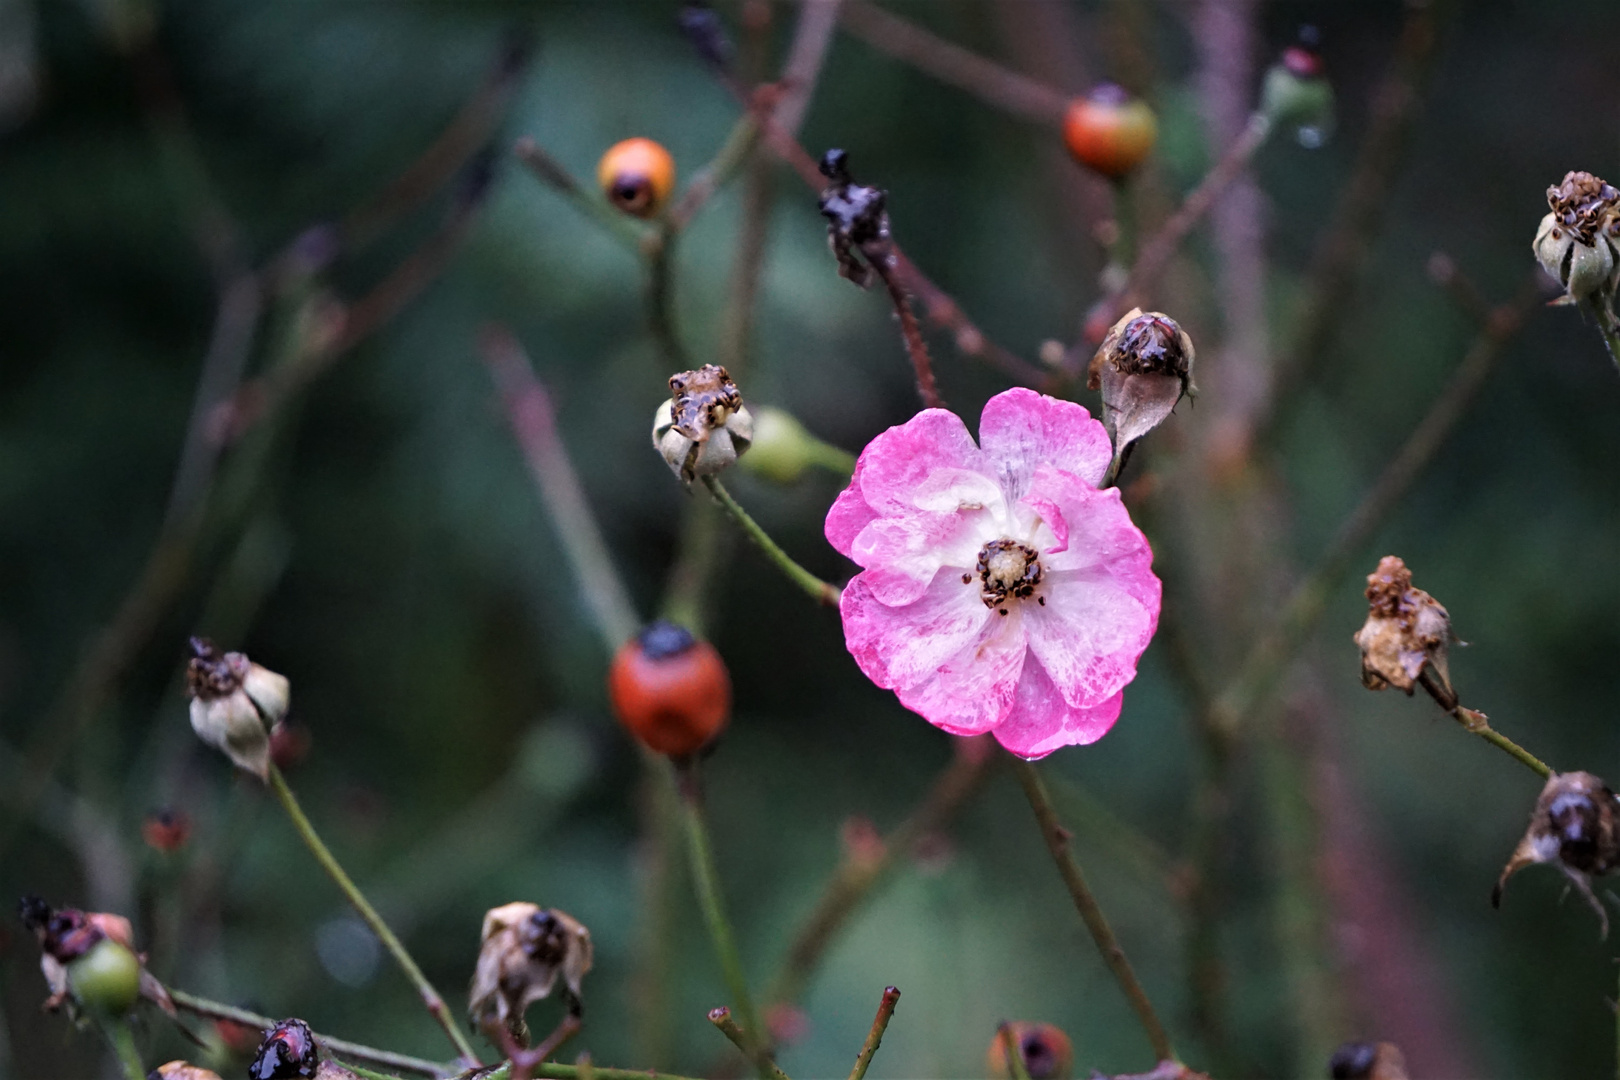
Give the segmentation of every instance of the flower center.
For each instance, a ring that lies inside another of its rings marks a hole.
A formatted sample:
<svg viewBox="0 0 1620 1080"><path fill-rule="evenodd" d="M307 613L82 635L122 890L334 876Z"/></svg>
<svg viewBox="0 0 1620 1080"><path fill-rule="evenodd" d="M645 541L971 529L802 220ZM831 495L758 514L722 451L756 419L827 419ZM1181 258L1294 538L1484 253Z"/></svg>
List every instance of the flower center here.
<svg viewBox="0 0 1620 1080"><path fill-rule="evenodd" d="M979 553L977 561L978 576L981 582L981 598L986 606L996 608L1003 617L1009 613L1006 604L1009 598L1024 599L1032 596L1042 577L1042 569L1036 550L1020 542L1004 538L987 543ZM963 584L971 583L972 575L964 573ZM1044 596L1037 601L1045 605Z"/></svg>

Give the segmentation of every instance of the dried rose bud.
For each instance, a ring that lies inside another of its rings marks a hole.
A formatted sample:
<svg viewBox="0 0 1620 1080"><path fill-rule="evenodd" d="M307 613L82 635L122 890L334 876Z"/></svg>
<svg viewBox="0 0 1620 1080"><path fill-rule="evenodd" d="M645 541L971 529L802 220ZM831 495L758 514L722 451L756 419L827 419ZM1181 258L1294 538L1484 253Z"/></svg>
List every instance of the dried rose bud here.
<svg viewBox="0 0 1620 1080"><path fill-rule="evenodd" d="M1331 1080L1409 1080L1401 1050L1392 1043L1347 1042L1338 1047L1330 1058L1329 1068Z"/></svg>
<svg viewBox="0 0 1620 1080"><path fill-rule="evenodd" d="M1620 237L1620 191L1588 172L1568 172L1562 183L1547 189L1550 212L1541 220L1533 245L1533 252L1547 273L1558 280L1572 300L1580 301L1595 295L1612 299L1620 276L1620 253L1615 240Z"/></svg>
<svg viewBox="0 0 1620 1080"><path fill-rule="evenodd" d="M287 1018L266 1033L248 1069L248 1077L252 1080L313 1080L321 1063L313 1032L305 1022L296 1018Z"/></svg>
<svg viewBox="0 0 1620 1080"><path fill-rule="evenodd" d="M1197 389L1191 377L1195 352L1191 339L1174 320L1164 314L1133 309L1115 323L1104 337L1091 362L1088 374L1088 388L1102 391L1102 420L1115 449L1115 473L1132 444L1164 421L1184 395L1196 397Z"/></svg>
<svg viewBox="0 0 1620 1080"><path fill-rule="evenodd" d="M481 949L470 991L469 1013L475 1023L499 1045L501 1025L521 1042L528 1038L523 1016L530 1004L548 997L561 977L569 1014L577 1017L581 1010L581 981L593 964L593 949L588 929L566 913L525 902L514 902L488 911L483 921Z"/></svg>
<svg viewBox="0 0 1620 1080"><path fill-rule="evenodd" d="M193 1065L183 1060L174 1060L158 1066L149 1075L147 1080L222 1080L216 1072L202 1067Z"/></svg>
<svg viewBox="0 0 1620 1080"><path fill-rule="evenodd" d="M1453 639L1448 611L1424 591L1411 586L1412 575L1400 558L1386 555L1367 579L1368 619L1352 638L1362 654L1362 681L1368 689L1379 690L1393 686L1411 695L1415 684L1426 668L1434 672L1441 695L1451 698L1448 707L1455 706L1455 697L1450 687L1447 649Z"/></svg>
<svg viewBox="0 0 1620 1080"><path fill-rule="evenodd" d="M998 1079L1012 1076L1007 1057L1009 1039L1022 1061L1025 1074L1032 1080L1062 1080L1070 1075L1073 1062L1073 1048L1070 1039L1060 1028L1048 1023L1017 1021L1004 1024L992 1040L986 1052L987 1075Z"/></svg>
<svg viewBox="0 0 1620 1080"><path fill-rule="evenodd" d="M188 644L192 655L187 667L187 692L191 698L190 717L195 732L205 742L226 754L237 766L266 780L271 762L267 724L282 720L289 706L291 688L287 678L251 662L243 653L221 653L208 639L193 637Z"/></svg>
<svg viewBox="0 0 1620 1080"><path fill-rule="evenodd" d="M829 245L838 262L840 275L862 287L869 286L874 272L870 264L874 260L888 260L893 256L885 192L879 188L855 183L849 171L847 151L832 148L824 154L819 166L821 174L830 182L822 191L818 205L819 211L828 222ZM863 263L857 252L867 260Z"/></svg>
<svg viewBox="0 0 1620 1080"><path fill-rule="evenodd" d="M147 815L141 826L142 837L147 845L160 853L171 854L184 847L191 834L191 822L189 816L183 812L168 808L162 808Z"/></svg>
<svg viewBox="0 0 1620 1080"><path fill-rule="evenodd" d="M1615 795L1599 777L1583 771L1551 774L1539 796L1527 830L1501 874L1492 895L1493 906L1498 906L1508 878L1531 864L1556 862L1598 914L1604 938L1609 930L1605 907L1592 892L1590 878L1607 874L1620 865L1620 831L1617 827Z"/></svg>
<svg viewBox="0 0 1620 1080"><path fill-rule="evenodd" d="M730 466L750 447L753 437L753 418L744 405L739 391L723 366L707 365L697 370L679 373L669 378L671 398L661 404L654 417L653 444L678 477L688 484L698 477L717 474Z"/></svg>

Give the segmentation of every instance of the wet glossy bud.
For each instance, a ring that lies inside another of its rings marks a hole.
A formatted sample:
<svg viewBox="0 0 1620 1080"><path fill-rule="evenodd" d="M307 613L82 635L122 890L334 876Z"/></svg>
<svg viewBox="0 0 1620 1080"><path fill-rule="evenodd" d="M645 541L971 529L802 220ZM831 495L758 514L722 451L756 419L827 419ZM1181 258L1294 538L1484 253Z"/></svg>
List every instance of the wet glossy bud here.
<svg viewBox="0 0 1620 1080"><path fill-rule="evenodd" d="M1262 88L1260 110L1272 123L1290 127L1300 145L1313 149L1322 145L1331 134L1335 122L1333 89L1325 74L1325 66L1317 49L1317 36L1314 28L1306 27L1301 30L1299 42L1288 47L1266 73Z"/></svg>
<svg viewBox="0 0 1620 1080"><path fill-rule="evenodd" d="M247 1070L250 1080L307 1080L316 1076L320 1063L319 1054L313 1033L308 1025L300 1019L290 1018L280 1022L266 1034Z"/></svg>
<svg viewBox="0 0 1620 1080"><path fill-rule="evenodd" d="M724 366L707 365L697 370L678 373L668 379L672 397L661 404L655 414L652 442L673 472L687 484L702 476L715 475L729 467L753 445L754 421Z"/></svg>
<svg viewBox="0 0 1620 1080"><path fill-rule="evenodd" d="M1021 1057L1025 1072L1031 1080L1063 1080L1069 1076L1073 1065L1073 1048L1070 1039L1060 1028L1048 1023L1018 1021L1005 1024L991 1041L986 1053L986 1070L989 1077L1003 1080L1012 1076L1008 1061L1008 1041Z"/></svg>
<svg viewBox="0 0 1620 1080"><path fill-rule="evenodd" d="M1404 1057L1398 1047L1391 1043L1347 1042L1338 1047L1330 1057L1329 1072L1331 1080L1408 1080Z"/></svg>
<svg viewBox="0 0 1620 1080"><path fill-rule="evenodd" d="M635 137L617 143L604 154L598 165L598 182L607 199L615 206L626 213L642 218L652 218L664 207L674 190L676 179L675 165L669 152L660 144L647 138Z"/></svg>
<svg viewBox="0 0 1620 1080"><path fill-rule="evenodd" d="M191 823L188 815L181 811L164 808L147 815L142 823L141 830L143 839L150 848L165 854L170 854L185 846L191 833Z"/></svg>
<svg viewBox="0 0 1620 1080"><path fill-rule="evenodd" d="M1442 706L1449 709L1457 705L1449 681L1448 648L1453 638L1448 611L1423 590L1412 587L1412 574L1398 556L1385 556L1367 579L1368 618L1352 639L1361 651L1363 684L1374 691L1394 687L1410 695L1426 669L1433 673L1434 689Z"/></svg>
<svg viewBox="0 0 1620 1080"><path fill-rule="evenodd" d="M1064 141L1072 155L1082 164L1111 179L1121 178L1139 165L1152 151L1157 139L1157 120L1151 108L1116 84L1102 82L1084 97L1074 99L1069 105L1063 124Z"/></svg>
<svg viewBox="0 0 1620 1080"><path fill-rule="evenodd" d="M731 684L726 667L712 644L698 641L683 627L659 620L621 647L611 665L608 680L609 695L616 716L635 738L656 752L677 758L688 757L712 741L726 725L731 705Z"/></svg>
<svg viewBox="0 0 1620 1080"><path fill-rule="evenodd" d="M1519 870L1538 863L1556 863L1599 915L1602 936L1608 936L1607 911L1591 890L1590 878L1607 874L1620 865L1620 832L1615 795L1599 777L1585 772L1570 772L1550 775L1539 796L1528 827L1508 863L1504 866L1492 896L1493 906L1499 906L1506 883Z"/></svg>
<svg viewBox="0 0 1620 1080"><path fill-rule="evenodd" d="M140 993L141 967L139 960L128 946L109 937L103 937L83 953L65 964L68 987L77 1003L87 1011L112 1016L122 1015L132 1008Z"/></svg>
<svg viewBox="0 0 1620 1080"><path fill-rule="evenodd" d="M1145 313L1133 308L1108 331L1091 361L1088 373L1088 387L1102 392L1102 420L1115 449L1115 473L1129 446L1167 419L1183 396L1197 396L1192 374L1195 352L1191 339L1173 318L1158 312Z"/></svg>
<svg viewBox="0 0 1620 1080"><path fill-rule="evenodd" d="M498 1028L503 1027L520 1040L526 1039L524 1015L530 1004L550 996L560 979L571 1016L581 1013L582 981L593 965L594 951L588 929L566 913L527 902L514 902L487 911L483 923L479 956L469 995L469 1013L475 1023L499 1043Z"/></svg>

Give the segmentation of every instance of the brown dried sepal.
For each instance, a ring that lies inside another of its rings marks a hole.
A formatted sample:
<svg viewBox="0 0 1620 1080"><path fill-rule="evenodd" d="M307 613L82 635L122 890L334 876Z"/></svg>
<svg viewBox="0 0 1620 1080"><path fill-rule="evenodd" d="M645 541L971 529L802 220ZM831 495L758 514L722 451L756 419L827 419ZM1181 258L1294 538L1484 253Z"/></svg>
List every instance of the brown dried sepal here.
<svg viewBox="0 0 1620 1080"><path fill-rule="evenodd" d="M1191 373L1195 352L1190 336L1169 315L1133 308L1110 328L1093 357L1088 370L1088 388L1102 391L1102 420L1114 446L1116 460L1121 460L1128 447L1162 423L1184 396L1197 396Z"/></svg>
<svg viewBox="0 0 1620 1080"><path fill-rule="evenodd" d="M1426 668L1433 672L1436 692L1444 707L1455 708L1456 700L1450 684L1447 650L1453 639L1449 614L1431 595L1412 586L1412 574L1399 557L1385 556L1367 580L1368 617L1363 627L1352 637L1362 655L1362 681L1369 689L1380 690L1393 686L1410 695Z"/></svg>
<svg viewBox="0 0 1620 1080"><path fill-rule="evenodd" d="M674 428L693 442L705 442L712 432L724 426L728 418L742 407L742 396L724 366L708 364L694 371L681 372L669 378L673 411Z"/></svg>
<svg viewBox="0 0 1620 1080"><path fill-rule="evenodd" d="M1581 171L1569 171L1562 182L1547 189L1548 204L1558 223L1571 232L1584 244L1591 246L1597 235L1620 208L1620 191L1589 172Z"/></svg>
<svg viewBox="0 0 1620 1080"><path fill-rule="evenodd" d="M525 902L514 902L488 911L484 919L480 952L470 991L469 1015L499 1046L502 1027L522 1045L528 1038L523 1016L530 1004L549 997L560 978L570 1017L581 1015L581 981L593 964L593 949L588 929L566 913Z"/></svg>
<svg viewBox="0 0 1620 1080"><path fill-rule="evenodd" d="M1551 774L1539 796L1526 831L1501 873L1492 895L1492 905L1498 907L1507 881L1517 872L1532 864L1556 862L1598 914L1602 936L1607 937L1608 921L1605 908L1591 888L1590 878L1607 874L1620 865L1620 830L1617 826L1615 793L1596 775L1580 771Z"/></svg>

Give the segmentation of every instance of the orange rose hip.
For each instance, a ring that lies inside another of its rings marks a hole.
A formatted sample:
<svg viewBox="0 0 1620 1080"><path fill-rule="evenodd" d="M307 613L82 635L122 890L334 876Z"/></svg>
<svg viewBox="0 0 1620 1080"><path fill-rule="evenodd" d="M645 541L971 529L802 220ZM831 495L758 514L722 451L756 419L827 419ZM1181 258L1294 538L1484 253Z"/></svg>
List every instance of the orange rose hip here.
<svg viewBox="0 0 1620 1080"><path fill-rule="evenodd" d="M619 649L609 670L608 687L612 707L621 724L645 745L656 752L677 758L690 756L714 739L725 726L731 707L731 686L728 671L713 645L696 640L687 629L666 621L653 622Z"/></svg>

